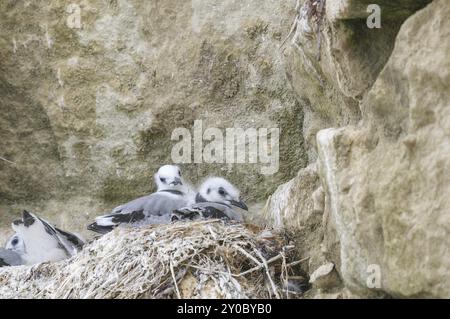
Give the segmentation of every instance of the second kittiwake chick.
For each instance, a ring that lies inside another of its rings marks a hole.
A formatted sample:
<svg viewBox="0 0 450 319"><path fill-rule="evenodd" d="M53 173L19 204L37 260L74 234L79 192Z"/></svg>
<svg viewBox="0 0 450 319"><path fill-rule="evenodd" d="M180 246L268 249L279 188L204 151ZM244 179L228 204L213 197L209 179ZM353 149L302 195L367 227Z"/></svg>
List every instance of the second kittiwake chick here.
<svg viewBox="0 0 450 319"><path fill-rule="evenodd" d="M241 200L239 190L224 178L218 177L211 177L202 183L196 196L196 203L189 206L178 209L172 214L172 221L183 219L195 220L201 218L214 218L234 220L240 222L244 221L242 213L235 209L238 208L248 210L248 208L245 203Z"/></svg>

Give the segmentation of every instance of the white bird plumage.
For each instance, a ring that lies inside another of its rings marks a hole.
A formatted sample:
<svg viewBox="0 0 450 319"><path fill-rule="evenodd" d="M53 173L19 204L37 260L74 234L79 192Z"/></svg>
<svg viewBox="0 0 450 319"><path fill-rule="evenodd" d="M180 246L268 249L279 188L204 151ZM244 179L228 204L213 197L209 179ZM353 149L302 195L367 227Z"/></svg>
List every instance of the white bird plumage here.
<svg viewBox="0 0 450 319"><path fill-rule="evenodd" d="M34 214L23 210L22 218L13 222L12 227L16 232L8 240L3 250L7 250L19 256L22 264L33 264L48 261L56 261L73 256L80 251L85 243L85 240L79 235L62 230L52 225L48 222ZM15 256L4 252L2 254L10 257ZM16 263L10 265L18 265L17 260Z"/></svg>
<svg viewBox="0 0 450 319"><path fill-rule="evenodd" d="M22 219L14 221L12 224L13 229L23 242L25 250L21 256L21 257L25 264L30 265L42 262L51 261L59 261L71 257L71 252L66 248L54 227L44 220L24 210L22 214Z"/></svg>
<svg viewBox="0 0 450 319"><path fill-rule="evenodd" d="M23 254L25 252L25 248L23 240L20 237L16 232L15 234L10 237L7 242L5 246L5 249L9 250L14 251L19 254Z"/></svg>

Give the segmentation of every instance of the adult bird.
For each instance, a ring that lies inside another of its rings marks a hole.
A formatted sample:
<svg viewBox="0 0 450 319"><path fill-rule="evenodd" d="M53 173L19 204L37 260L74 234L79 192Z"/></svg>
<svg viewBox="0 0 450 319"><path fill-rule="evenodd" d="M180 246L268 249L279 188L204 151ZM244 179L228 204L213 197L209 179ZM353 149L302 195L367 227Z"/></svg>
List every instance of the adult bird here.
<svg viewBox="0 0 450 319"><path fill-rule="evenodd" d="M248 208L244 202L240 199L240 191L228 181L226 179L219 177L212 177L207 179L202 183L196 196L196 201L194 204L175 210L171 217L172 221L186 219L191 220L211 218L216 218L234 220L240 222L244 221L242 213L235 208L239 208L248 211Z"/></svg>
<svg viewBox="0 0 450 319"><path fill-rule="evenodd" d="M189 184L185 182L178 166L170 165L163 165L157 172L154 177L157 188L156 192L146 196L141 197L119 206L113 209L111 213L97 217L94 223L90 224L87 228L92 231L103 234L107 233L116 227L123 224L127 224L135 226L140 226L150 224L154 224L169 223L172 211L195 202L195 192Z"/></svg>

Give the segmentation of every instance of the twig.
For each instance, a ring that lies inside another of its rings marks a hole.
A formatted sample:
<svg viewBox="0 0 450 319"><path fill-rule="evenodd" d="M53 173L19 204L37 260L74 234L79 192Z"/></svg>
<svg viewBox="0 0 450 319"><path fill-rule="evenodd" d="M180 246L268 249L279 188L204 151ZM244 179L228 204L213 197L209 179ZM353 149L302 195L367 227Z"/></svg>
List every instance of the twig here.
<svg viewBox="0 0 450 319"><path fill-rule="evenodd" d="M234 277L241 277L261 269L264 268L264 264L256 260L253 261L258 262L258 265L241 273L237 274L230 274ZM205 267L201 267L194 265L190 264L185 266L189 267L209 272L228 275L230 273L228 273L221 271L209 269L203 268ZM271 264L276 261L277 261L282 258L283 258L283 254L281 253L277 255L268 260L267 259L267 264ZM298 261L287 264L286 263L286 268L291 267L289 266L295 265L305 260L306 259L303 259ZM249 254L244 250L241 248L241 252L245 251L245 255L250 258L250 256L253 260L255 258Z"/></svg>
<svg viewBox="0 0 450 319"><path fill-rule="evenodd" d="M282 255L282 269L280 277L281 281L284 282L284 287L288 287L289 277L289 273L286 264L286 259L285 250L284 248L280 254ZM286 293L286 298L290 299L289 298L289 291L287 288Z"/></svg>
<svg viewBox="0 0 450 319"><path fill-rule="evenodd" d="M292 262L288 264L287 263L287 267L291 267L301 263L309 259L311 257L306 257L302 259L297 261Z"/></svg>
<svg viewBox="0 0 450 319"><path fill-rule="evenodd" d="M290 30L288 34L283 41L279 47L279 50L281 50L294 31L296 30L297 26L297 22L299 15L297 14L292 25Z"/></svg>
<svg viewBox="0 0 450 319"><path fill-rule="evenodd" d="M264 267L264 264L258 262L258 266L254 267L243 272L239 274L232 276L239 277L240 277L252 272L259 270ZM283 254L281 253L277 255L268 260L267 259L267 264L270 264L274 262L279 260L279 259L283 258ZM287 246L284 248L290 249L294 247L295 246ZM289 267L291 265L289 264L285 266Z"/></svg>
<svg viewBox="0 0 450 319"><path fill-rule="evenodd" d="M209 269L202 267L194 265L190 264L192 265L186 265L189 267L196 269L201 270L205 272L221 274L225 275L229 275L229 273L221 271L210 269ZM230 274L233 276L235 276L236 275Z"/></svg>
<svg viewBox="0 0 450 319"><path fill-rule="evenodd" d="M297 13L295 17L290 30L288 34L283 41L279 47L280 51L281 50L286 42L290 37L293 32L294 32L297 27L298 23L298 19L300 12L299 14L298 10L300 6L300 0L297 0L297 1L296 5L295 10Z"/></svg>
<svg viewBox="0 0 450 319"><path fill-rule="evenodd" d="M280 299L280 295L279 294L276 286L271 277L267 261L258 250L254 249L255 253L259 256L262 261L263 264L266 271L267 276L270 283L273 291L277 299Z"/></svg>
<svg viewBox="0 0 450 319"><path fill-rule="evenodd" d="M261 262L260 262L254 257L241 247L237 245L233 245L233 247L239 251L247 257L253 261L259 266L261 266Z"/></svg>
<svg viewBox="0 0 450 319"><path fill-rule="evenodd" d="M240 277L244 276L249 273L262 269L264 266L264 264L263 263L259 263L258 266L254 267L243 272L237 275L234 276L239 277ZM280 254L272 258L267 261L268 264L272 263L282 258L282 255Z"/></svg>
<svg viewBox="0 0 450 319"><path fill-rule="evenodd" d="M175 275L173 266L172 259L170 261L170 269L171 273L174 283L175 288L177 295L178 299L181 299L181 295L178 287Z"/></svg>
<svg viewBox="0 0 450 319"><path fill-rule="evenodd" d="M217 241L217 236L213 230L212 229L210 225L208 225L208 229L211 234L211 235L215 241L216 239Z"/></svg>
<svg viewBox="0 0 450 319"><path fill-rule="evenodd" d="M0 156L0 160L2 160L12 164L16 165L16 163L9 160L5 158Z"/></svg>

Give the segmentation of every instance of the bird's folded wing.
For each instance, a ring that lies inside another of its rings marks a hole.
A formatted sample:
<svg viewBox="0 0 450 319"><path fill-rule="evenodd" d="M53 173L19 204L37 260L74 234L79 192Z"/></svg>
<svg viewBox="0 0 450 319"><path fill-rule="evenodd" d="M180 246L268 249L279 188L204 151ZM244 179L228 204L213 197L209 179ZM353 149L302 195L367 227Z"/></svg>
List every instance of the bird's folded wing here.
<svg viewBox="0 0 450 319"><path fill-rule="evenodd" d="M202 218L203 219L216 219L214 218L223 219L231 219L239 221L242 221L242 215L234 211L227 206L219 203L204 202L202 203L197 203L193 205L179 209L175 210L172 216L171 220L184 219L193 220Z"/></svg>
<svg viewBox="0 0 450 319"><path fill-rule="evenodd" d="M0 267L9 266L14 266L21 265L24 263L23 262L20 255L13 251L1 248L0 249Z"/></svg>
<svg viewBox="0 0 450 319"><path fill-rule="evenodd" d="M56 227L55 228L55 229L62 242L66 248L73 255L82 249L85 243L85 241L80 237L74 234L60 229Z"/></svg>
<svg viewBox="0 0 450 319"><path fill-rule="evenodd" d="M96 220L97 225L102 226L116 226L123 223L140 223L153 216L165 216L168 222L171 214L176 209L182 207L188 203L185 197L181 195L172 194L167 192L158 192L150 195L139 198L118 207L122 207L120 209L116 209L110 214L97 217Z"/></svg>

